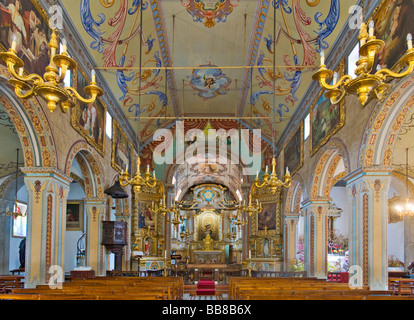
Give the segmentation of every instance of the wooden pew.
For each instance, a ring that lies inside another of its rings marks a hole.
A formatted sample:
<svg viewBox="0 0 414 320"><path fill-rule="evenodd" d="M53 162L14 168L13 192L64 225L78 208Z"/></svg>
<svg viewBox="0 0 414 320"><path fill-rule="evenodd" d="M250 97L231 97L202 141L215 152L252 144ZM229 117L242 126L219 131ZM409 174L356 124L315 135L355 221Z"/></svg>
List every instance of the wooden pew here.
<svg viewBox="0 0 414 320"><path fill-rule="evenodd" d="M0 293L6 293L10 291L11 289L16 288L23 288L24 284L23 279L24 281L24 276L18 275L0 275Z"/></svg>
<svg viewBox="0 0 414 320"><path fill-rule="evenodd" d="M175 300L182 299L183 293L183 279L176 277L169 277L157 278L153 277L143 278L132 278L124 277L116 278L112 277L108 278L81 279L72 279L72 281L63 283L61 289L52 289L47 285L40 285L32 289L27 288L23 289L14 289L10 295L2 296L0 298L1 299L53 300L149 300Z"/></svg>

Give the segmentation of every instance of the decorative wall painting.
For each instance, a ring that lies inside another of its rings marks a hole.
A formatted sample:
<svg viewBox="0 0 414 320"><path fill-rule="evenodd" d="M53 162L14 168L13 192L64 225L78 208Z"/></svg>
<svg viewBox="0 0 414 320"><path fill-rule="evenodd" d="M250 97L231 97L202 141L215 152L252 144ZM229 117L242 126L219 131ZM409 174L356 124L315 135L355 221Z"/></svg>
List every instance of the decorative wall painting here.
<svg viewBox="0 0 414 320"><path fill-rule="evenodd" d="M113 121L113 128L112 151L112 164L113 168L119 172L127 170L131 175L131 167L132 153L133 147L127 138L125 134L121 129L116 121Z"/></svg>

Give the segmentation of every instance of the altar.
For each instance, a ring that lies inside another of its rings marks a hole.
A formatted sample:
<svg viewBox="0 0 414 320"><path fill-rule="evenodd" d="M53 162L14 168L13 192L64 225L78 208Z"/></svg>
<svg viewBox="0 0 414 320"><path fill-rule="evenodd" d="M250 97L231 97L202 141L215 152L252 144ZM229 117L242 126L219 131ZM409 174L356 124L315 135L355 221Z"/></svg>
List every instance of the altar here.
<svg viewBox="0 0 414 320"><path fill-rule="evenodd" d="M193 262L196 264L221 264L225 262L225 252L221 250L195 250L191 253L193 253Z"/></svg>

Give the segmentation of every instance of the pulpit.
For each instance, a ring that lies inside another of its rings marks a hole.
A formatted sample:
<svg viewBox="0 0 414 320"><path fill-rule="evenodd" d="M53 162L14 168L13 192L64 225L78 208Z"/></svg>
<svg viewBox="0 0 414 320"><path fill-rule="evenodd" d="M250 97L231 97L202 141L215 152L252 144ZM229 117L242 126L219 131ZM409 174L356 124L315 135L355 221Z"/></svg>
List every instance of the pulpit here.
<svg viewBox="0 0 414 320"><path fill-rule="evenodd" d="M122 254L123 248L127 243L127 223L123 221L103 221L103 226L102 243L110 251L115 254L115 271L122 271Z"/></svg>

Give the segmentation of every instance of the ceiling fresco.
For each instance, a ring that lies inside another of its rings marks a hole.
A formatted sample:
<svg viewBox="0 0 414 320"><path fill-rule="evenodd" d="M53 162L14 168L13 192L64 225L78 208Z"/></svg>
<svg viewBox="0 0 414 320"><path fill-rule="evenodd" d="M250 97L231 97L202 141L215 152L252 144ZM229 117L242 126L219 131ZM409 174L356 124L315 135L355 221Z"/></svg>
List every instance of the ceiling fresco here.
<svg viewBox="0 0 414 320"><path fill-rule="evenodd" d="M277 0L273 1L229 0L157 0L146 1L134 0L61 0L62 4L95 61L97 71L108 84L143 146L150 143L156 129L160 126L171 125L178 119L208 118L237 120L245 127L261 128L263 140L273 145L285 129L296 109L301 107L301 101L309 86L312 74L319 63L319 52L323 49L327 54L349 16L349 8L357 2L349 0Z"/></svg>

